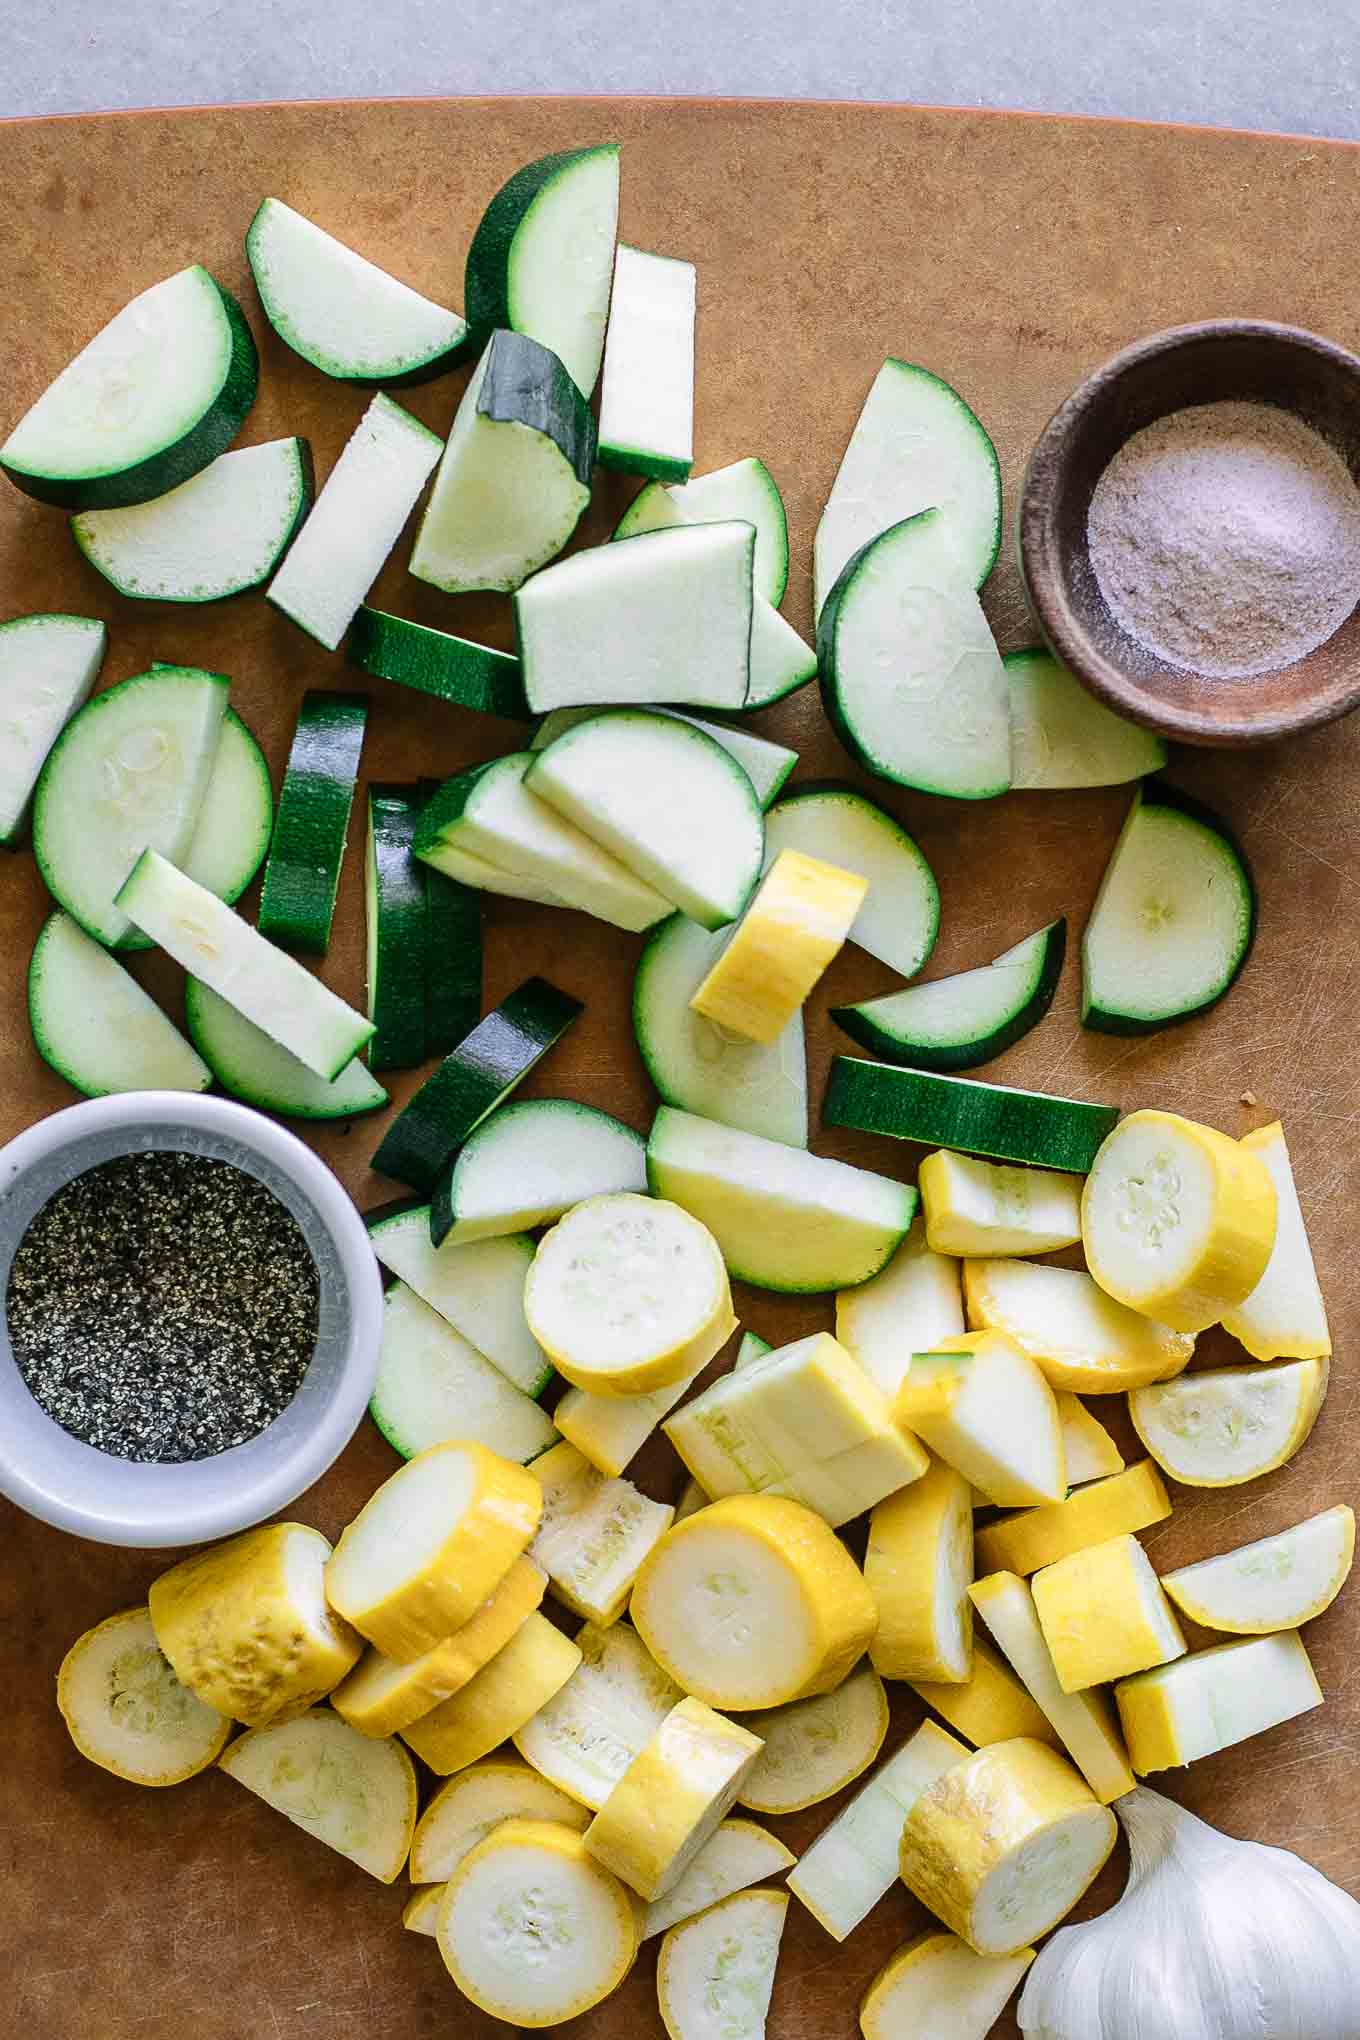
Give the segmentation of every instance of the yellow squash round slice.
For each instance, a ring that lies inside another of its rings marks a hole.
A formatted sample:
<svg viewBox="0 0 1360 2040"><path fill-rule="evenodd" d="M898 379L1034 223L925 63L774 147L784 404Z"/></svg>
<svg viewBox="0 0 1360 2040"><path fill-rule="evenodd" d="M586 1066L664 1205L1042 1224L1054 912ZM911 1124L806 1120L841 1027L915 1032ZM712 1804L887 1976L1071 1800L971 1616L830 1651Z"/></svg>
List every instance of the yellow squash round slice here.
<svg viewBox="0 0 1360 2040"><path fill-rule="evenodd" d="M401 1731L402 1739L437 1775L450 1776L490 1753L513 1735L564 1686L582 1659L578 1647L539 1613L531 1613L505 1647L460 1690Z"/></svg>
<svg viewBox="0 0 1360 2040"><path fill-rule="evenodd" d="M221 1768L294 1824L348 1858L381 1882L393 1883L407 1862L416 1817L417 1793L414 1768L405 1750L393 1739L380 1741L364 1738L328 1708L317 1708L298 1718L247 1732L233 1743L219 1760Z"/></svg>
<svg viewBox="0 0 1360 2040"><path fill-rule="evenodd" d="M208 1767L218 1758L231 1732L231 1723L180 1682L158 1645L147 1608L138 1606L110 1617L83 1634L66 1653L58 1673L57 1702L74 1745L90 1761L128 1782L157 1787L177 1784Z"/></svg>
<svg viewBox="0 0 1360 2040"><path fill-rule="evenodd" d="M834 1691L743 1716L743 1724L765 1745L742 1786L738 1801L752 1811L775 1816L795 1812L826 1800L857 1778L876 1760L889 1726L889 1706L881 1678L871 1665L863 1663Z"/></svg>
<svg viewBox="0 0 1360 2040"><path fill-rule="evenodd" d="M743 1781L761 1752L760 1738L697 1700L686 1698L677 1703L623 1775L585 1833L587 1849L649 1903L673 1887L706 1844L736 1800Z"/></svg>
<svg viewBox="0 0 1360 2040"><path fill-rule="evenodd" d="M434 1795L417 1822L410 1853L409 1872L412 1883L432 1885L447 1881L474 1847L506 1819L548 1820L583 1832L589 1821L589 1812L519 1759L499 1758L474 1764L448 1780Z"/></svg>
<svg viewBox="0 0 1360 2040"><path fill-rule="evenodd" d="M950 1932L926 1929L898 1950L877 1974L860 2007L860 2027L865 2040L907 2040L908 2035L930 2040L979 2040L991 2031L1035 1956L1032 1947L1007 1956L980 1956Z"/></svg>
<svg viewBox="0 0 1360 2040"><path fill-rule="evenodd" d="M1059 1683L1065 1693L1079 1692L1179 1658L1187 1651L1186 1641L1150 1561L1134 1536L1120 1536L1074 1554L1037 1573L1031 1584L1036 1611Z"/></svg>
<svg viewBox="0 0 1360 2040"><path fill-rule="evenodd" d="M844 943L869 889L863 877L790 848L778 853L730 939L689 1002L693 1011L746 1040L771 1044L793 1018Z"/></svg>
<svg viewBox="0 0 1360 2040"><path fill-rule="evenodd" d="M1085 1272L1014 1258L984 1258L963 1263L964 1296L970 1327L1001 1331L1034 1360L1055 1390L1098 1395L1126 1391L1180 1374L1193 1356L1194 1339L1143 1316L1112 1298Z"/></svg>
<svg viewBox="0 0 1360 2040"><path fill-rule="evenodd" d="M1254 1635L1296 1628L1322 1614L1337 1597L1352 1568L1355 1544L1355 1518L1350 1506L1337 1505L1283 1531L1162 1576L1162 1587L1176 1606L1199 1625L1227 1634Z"/></svg>
<svg viewBox="0 0 1360 2040"><path fill-rule="evenodd" d="M669 2040L763 2040L789 1899L785 1892L760 1888L735 1894L671 1928L662 1941L657 1970L658 2004Z"/></svg>
<svg viewBox="0 0 1360 2040"><path fill-rule="evenodd" d="M1181 1484L1196 1487L1226 1487L1252 1480L1287 1463L1306 1441L1321 1411L1328 1385L1329 1363L1325 1358L1205 1370L1135 1392L1129 1399L1132 1419L1141 1441L1164 1471Z"/></svg>
<svg viewBox="0 0 1360 2040"><path fill-rule="evenodd" d="M962 1683L970 1674L974 1611L967 1591L972 1583L974 1538L971 1485L960 1472L935 1459L923 1477L878 1504L871 1513L863 1575L878 1608L879 1621L871 1652L874 1667L884 1679Z"/></svg>

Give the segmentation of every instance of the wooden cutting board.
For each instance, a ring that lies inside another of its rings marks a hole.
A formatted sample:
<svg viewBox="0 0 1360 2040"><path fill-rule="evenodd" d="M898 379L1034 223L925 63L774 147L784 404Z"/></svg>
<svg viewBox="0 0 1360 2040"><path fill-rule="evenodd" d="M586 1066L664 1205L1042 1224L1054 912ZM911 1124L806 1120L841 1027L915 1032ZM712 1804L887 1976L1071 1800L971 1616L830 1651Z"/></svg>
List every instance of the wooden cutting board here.
<svg viewBox="0 0 1360 2040"><path fill-rule="evenodd" d="M1350 252L1360 211L1360 152L1350 146L1151 126L860 106L520 100L225 109L0 125L0 353L4 430L74 350L133 293L190 261L203 261L246 305L262 352L262 386L245 438L307 433L324 476L367 400L307 368L271 335L251 290L241 239L259 198L276 193L435 297L460 304L463 250L487 197L516 166L542 152L616 136L624 142L624 237L699 263L698 471L755 451L770 463L787 500L794 562L786 612L807 631L814 524L868 383L887 352L926 363L964 391L999 445L1010 517L1032 439L1078 376L1135 335L1192 318L1240 314L1287 320L1360 345ZM0 1567L0 2028L39 2040L420 2040L501 2032L455 1996L432 1944L400 1931L401 1891L381 1888L215 1774L163 1795L120 1784L75 1756L52 1705L57 1662L80 1629L143 1595L164 1558L77 1543L4 1507ZM985 1075L1120 1104L1172 1106L1239 1133L1280 1114L1286 1121L1338 1342L1331 1398L1312 1440L1290 1468L1222 1496L1178 1493L1176 1516L1146 1540L1161 1569L1272 1531L1357 1493L1353 1346L1360 1324L1354 1253L1360 949L1353 868L1360 846L1360 719L1267 752L1177 755L1172 776L1227 811L1256 861L1262 933L1242 982L1214 1016L1142 1043L1082 1034L1072 964L1049 1019ZM110 682L161 658L219 668L279 774L302 688L352 685L372 694L365 776L441 775L514 746L520 732L348 671L256 598L195 612L121 602L85 564L52 511L0 486L0 614L63 608L108 618ZM873 787L919 838L941 881L945 914L932 972L978 963L1061 912L1078 933L1128 799L1120 791L954 804ZM1307 1632L1327 1707L1162 1785L1232 1833L1290 1846L1360 1894L1359 1597L1355 1591ZM628 1026L628 988L638 943L594 922L494 901L487 906L487 1001L537 970L587 1001L586 1015L527 1088L606 1104L645 1128L652 1103ZM866 1982L924 1916L899 1887L840 1948L793 1904L771 2014L772 2040L850 2040ZM73 1100L33 1051L24 1015L23 967L48 903L24 853L0 871L0 1139ZM508 644L508 604L492 598L446 599L406 576L407 534L374 599L416 619ZM337 1468L291 1512L333 1535L395 1462L367 1422ZM853 777L811 689L760 720L802 751L801 775ZM816 1098L836 1039L825 1006L889 987L881 966L847 951L812 1004L810 1034ZM621 1996L571 2029L602 2040L658 2034L651 1943ZM366 1166L379 1129L365 1121L314 1138L363 1208L393 1194ZM362 998L360 857L350 854L328 981ZM828 1304L743 1294L742 1318L774 1341L828 1324ZM985 599L1003 649L1033 639L1008 545ZM917 1155L896 1143L831 1134L817 1148L889 1172L913 1170ZM447 429L462 378L401 396L430 425ZM587 535L605 537L630 491L602 477ZM136 967L178 1013L181 988L162 958ZM678 1487L677 1464L657 1448L645 1465L654 1492ZM800 1849L836 1807L776 1824ZM892 1747L921 1712L909 1694L896 1710ZM1120 1888L1122 1858L1095 1894L1102 1905Z"/></svg>

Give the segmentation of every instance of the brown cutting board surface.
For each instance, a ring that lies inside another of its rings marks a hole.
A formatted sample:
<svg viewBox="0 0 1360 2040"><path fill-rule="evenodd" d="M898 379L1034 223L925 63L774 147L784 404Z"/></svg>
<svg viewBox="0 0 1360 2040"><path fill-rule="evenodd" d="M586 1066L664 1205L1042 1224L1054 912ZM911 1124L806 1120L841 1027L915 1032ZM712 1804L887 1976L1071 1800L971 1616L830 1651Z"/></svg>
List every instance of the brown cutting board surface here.
<svg viewBox="0 0 1360 2040"><path fill-rule="evenodd" d="M545 151L615 136L624 142L624 238L696 260L700 275L697 471L755 451L770 463L788 503L793 561L787 614L807 630L814 524L870 378L887 352L925 363L962 389L998 443L1010 517L1032 439L1079 376L1134 335L1192 318L1236 314L1282 319L1360 344L1350 251L1360 207L1360 151L1340 145L1147 126L875 107L524 100L212 110L0 126L3 429L128 295L198 260L242 297L262 352L261 391L244 438L306 433L323 477L367 401L291 356L261 318L241 246L259 198L276 193L435 297L460 304L463 251L487 197L518 164ZM76 1757L52 1705L60 1655L84 1626L143 1596L164 1558L75 1542L0 1505L0 1874L0 2029L40 2040L428 2040L501 2031L456 1996L432 1943L400 1931L401 1901L215 1774L162 1794L122 1785ZM1176 1516L1146 1540L1161 1569L1266 1533L1355 1493L1356 1161L1360 718L1269 751L1175 756L1172 775L1228 812L1254 858L1262 896L1261 934L1241 984L1211 1018L1132 1044L1081 1032L1072 960L1049 1019L985 1075L1120 1104L1171 1106L1238 1133L1280 1114L1286 1122L1338 1343L1330 1400L1312 1439L1290 1468L1220 1496L1178 1491ZM351 685L372 695L365 777L441 775L514 746L521 733L347 670L257 599L195 611L122 602L79 558L57 513L0 486L0 614L63 608L108 619L107 683L163 659L220 668L279 776L302 688ZM916 833L941 881L944 919L932 973L976 964L1062 912L1079 932L1128 799L1119 791L955 803L872 788ZM1360 1894L1359 1599L1353 1592L1307 1632L1327 1707L1162 1784L1232 1833L1290 1846ZM645 1128L653 1102L628 1027L628 990L638 942L590 920L491 901L487 902L487 1002L535 969L586 1000L586 1015L525 1088L604 1104ZM900 1888L839 1948L792 1905L770 2033L849 2040L864 1985L924 1916ZM48 904L27 853L0 873L0 1139L73 1100L35 1055L24 1016L23 966ZM407 532L374 599L420 620L508 645L508 604L493 598L446 599L406 576ZM367 1422L339 1464L292 1512L333 1535L396 1462ZM853 776L809 689L759 722L801 750L800 776ZM814 1098L837 1039L825 1006L888 988L888 972L847 950L812 1004ZM621 1996L571 2028L599 2040L658 2033L651 1942ZM380 1128L363 1122L310 1136L365 1209L394 1192L366 1166ZM327 980L362 999L360 859L351 849ZM774 1341L828 1324L830 1301L739 1296L744 1321ZM985 599L1003 649L1033 638L1008 546ZM889 1141L829 1134L817 1148L892 1173L914 1170L915 1152ZM446 430L463 377L401 395L421 419ZM587 535L605 537L631 488L602 477ZM815 1835L836 1803L777 1824L795 1849ZM178 1014L181 988L162 958L136 966ZM677 1462L654 1449L645 1473L658 1494L679 1487ZM904 1688L890 1748L921 1712Z"/></svg>

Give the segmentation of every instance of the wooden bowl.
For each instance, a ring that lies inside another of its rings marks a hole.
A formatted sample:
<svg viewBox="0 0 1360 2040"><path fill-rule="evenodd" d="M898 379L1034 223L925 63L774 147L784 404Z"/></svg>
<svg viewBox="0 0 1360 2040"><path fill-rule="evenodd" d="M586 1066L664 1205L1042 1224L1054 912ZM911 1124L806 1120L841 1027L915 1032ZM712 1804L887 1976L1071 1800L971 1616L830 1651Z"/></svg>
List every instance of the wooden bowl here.
<svg viewBox="0 0 1360 2040"><path fill-rule="evenodd" d="M1185 325L1155 334L1123 350L1085 380L1055 413L1035 446L1024 481L1018 528L1020 566L1036 617L1052 651L1094 694L1129 719L1186 743L1226 747L1258 745L1339 717L1360 704L1360 607L1319 648L1287 667L1247 678L1223 679L1171 666L1132 639L1113 618L1096 583L1087 550L1087 514L1096 482L1116 452L1131 435L1173 410L1220 400L1254 400L1289 409L1322 434L1360 475L1360 359L1324 338L1287 326L1241 319Z"/></svg>

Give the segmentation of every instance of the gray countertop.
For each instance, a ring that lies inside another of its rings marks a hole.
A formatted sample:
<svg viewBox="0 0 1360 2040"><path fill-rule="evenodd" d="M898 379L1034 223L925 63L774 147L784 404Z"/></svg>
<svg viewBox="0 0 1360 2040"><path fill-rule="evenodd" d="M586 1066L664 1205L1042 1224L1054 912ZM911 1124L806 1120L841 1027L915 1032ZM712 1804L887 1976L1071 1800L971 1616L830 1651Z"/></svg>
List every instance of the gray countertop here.
<svg viewBox="0 0 1360 2040"><path fill-rule="evenodd" d="M810 0L688 0L647 13L631 0L363 0L122 0L58 0L58 4L10 11L0 83L0 117L162 104L410 94L635 93L877 99L1181 120L1360 139L1360 62L1353 0L1086 0Z"/></svg>

